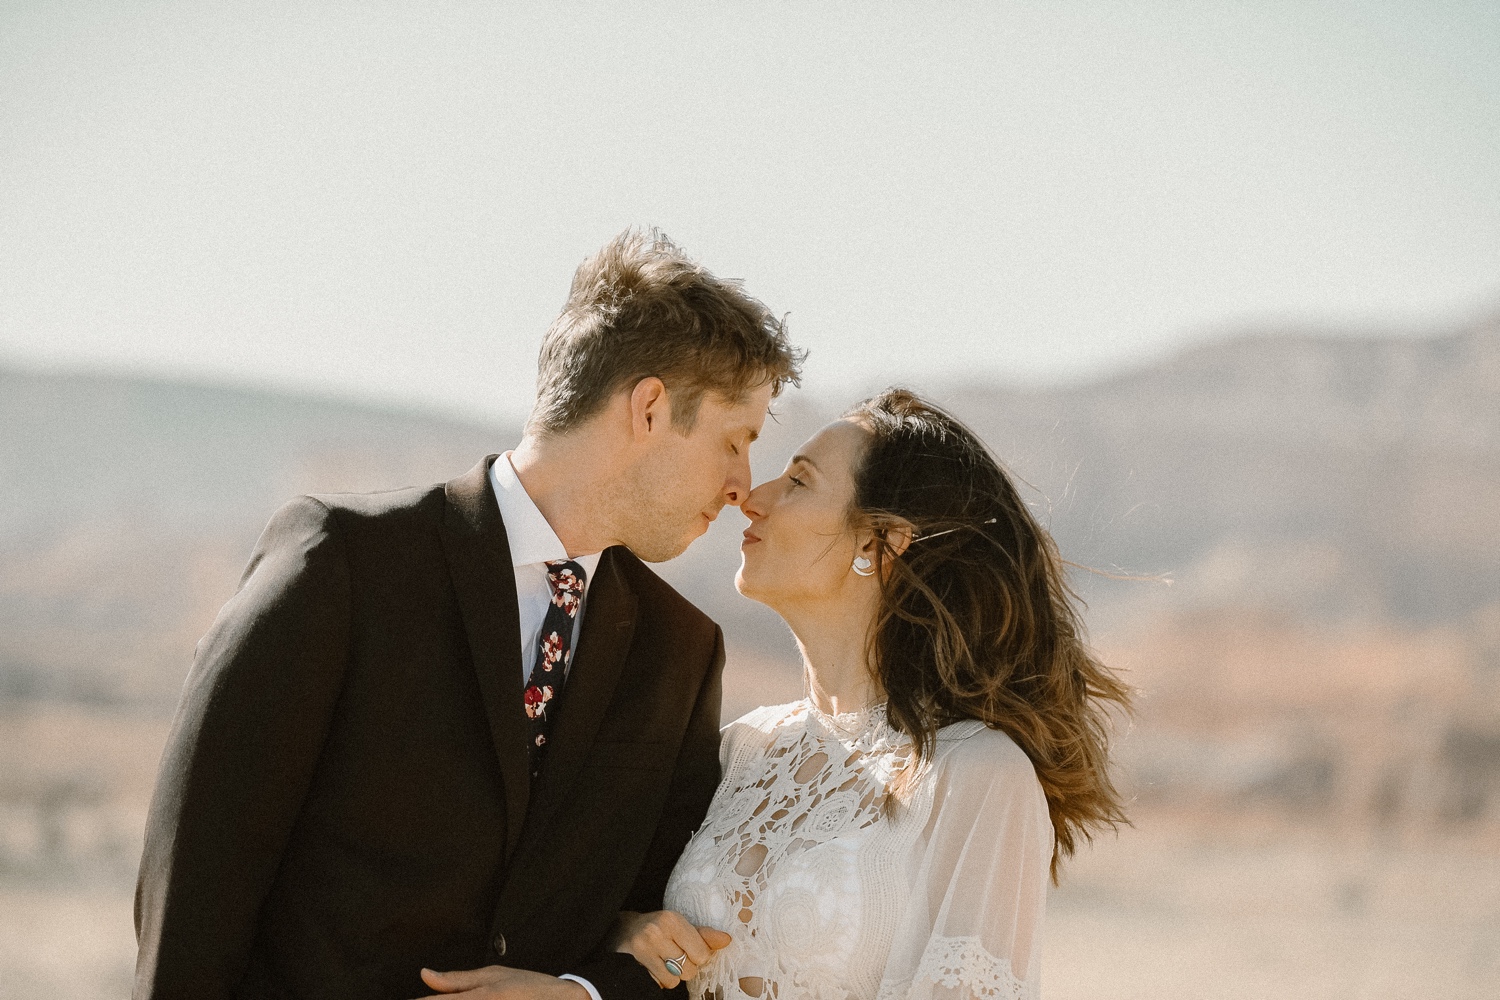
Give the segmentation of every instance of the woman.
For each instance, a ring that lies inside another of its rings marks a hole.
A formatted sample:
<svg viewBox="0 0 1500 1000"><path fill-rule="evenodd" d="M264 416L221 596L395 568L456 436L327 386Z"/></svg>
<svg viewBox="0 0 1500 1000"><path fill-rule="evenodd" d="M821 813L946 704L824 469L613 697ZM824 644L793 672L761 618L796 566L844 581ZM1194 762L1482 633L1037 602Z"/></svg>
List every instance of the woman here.
<svg viewBox="0 0 1500 1000"><path fill-rule="evenodd" d="M901 389L863 402L807 442L778 479L755 488L743 508L750 519L736 588L778 611L796 633L810 690L803 702L755 710L726 728L721 753L724 775L704 823L683 852L667 888L665 912L623 917L616 940L667 988L687 979L693 998L981 998L987 1000L1038 996L1040 936L1048 876L1091 830L1125 818L1107 771L1106 709L1128 707L1127 689L1085 647L1057 550L981 442L955 418Z"/></svg>

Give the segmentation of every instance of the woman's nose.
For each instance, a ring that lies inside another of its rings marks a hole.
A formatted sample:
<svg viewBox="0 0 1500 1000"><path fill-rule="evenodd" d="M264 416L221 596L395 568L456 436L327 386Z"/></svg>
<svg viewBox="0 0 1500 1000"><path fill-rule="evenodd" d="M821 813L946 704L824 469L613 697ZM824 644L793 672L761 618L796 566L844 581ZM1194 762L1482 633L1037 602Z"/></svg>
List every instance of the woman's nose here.
<svg viewBox="0 0 1500 1000"><path fill-rule="evenodd" d="M771 483L764 483L749 492L740 506L743 513L753 520L763 518L766 513L766 502L769 495L767 488Z"/></svg>

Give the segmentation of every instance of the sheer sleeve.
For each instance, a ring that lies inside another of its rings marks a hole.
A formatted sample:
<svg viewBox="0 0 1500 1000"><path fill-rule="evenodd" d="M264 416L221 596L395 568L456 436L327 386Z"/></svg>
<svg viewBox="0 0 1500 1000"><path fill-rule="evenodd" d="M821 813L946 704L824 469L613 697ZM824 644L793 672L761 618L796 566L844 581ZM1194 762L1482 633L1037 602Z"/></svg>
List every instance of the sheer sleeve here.
<svg viewBox="0 0 1500 1000"><path fill-rule="evenodd" d="M964 739L940 744L927 780L932 782L932 810L916 848L911 903L896 930L879 993L880 1000L1016 1000L1039 997L1041 935L1053 838L1045 797L1029 759L1005 734L974 725Z"/></svg>

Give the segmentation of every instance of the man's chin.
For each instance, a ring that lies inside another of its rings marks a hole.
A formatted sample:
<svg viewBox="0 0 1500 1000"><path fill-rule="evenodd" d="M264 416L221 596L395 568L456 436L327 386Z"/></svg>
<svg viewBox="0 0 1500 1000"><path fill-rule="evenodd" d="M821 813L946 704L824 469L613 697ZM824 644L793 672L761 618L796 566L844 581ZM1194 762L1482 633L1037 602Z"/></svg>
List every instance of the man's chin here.
<svg viewBox="0 0 1500 1000"><path fill-rule="evenodd" d="M672 541L653 541L640 547L628 546L634 554L644 562L651 563L659 563L669 561L684 553L697 538L704 533L700 530Z"/></svg>
<svg viewBox="0 0 1500 1000"><path fill-rule="evenodd" d="M641 560L648 563L658 563L668 561L684 553L694 541L706 534L713 520L705 513L700 513L685 527L681 535L671 539L659 536L641 539L638 543L626 542L626 546Z"/></svg>

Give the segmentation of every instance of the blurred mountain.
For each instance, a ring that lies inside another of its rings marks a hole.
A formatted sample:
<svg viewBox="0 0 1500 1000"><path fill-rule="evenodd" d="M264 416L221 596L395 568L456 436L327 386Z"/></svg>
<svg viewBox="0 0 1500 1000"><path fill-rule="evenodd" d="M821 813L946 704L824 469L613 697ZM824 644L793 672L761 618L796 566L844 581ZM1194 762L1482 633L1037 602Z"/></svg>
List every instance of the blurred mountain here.
<svg viewBox="0 0 1500 1000"><path fill-rule="evenodd" d="M1054 530L1075 560L1174 575L1197 603L1255 598L1321 621L1361 619L1431 624L1456 620L1500 597L1500 320L1500 316L1472 329L1430 339L1255 335L1197 347L1159 365L1089 385L1039 392L1006 392L970 386L948 400L1054 507Z"/></svg>
<svg viewBox="0 0 1500 1000"><path fill-rule="evenodd" d="M1366 337L1278 333L1228 338L1101 381L1041 389L965 383L930 394L974 426L1012 470L1070 560L1111 574L1077 573L1097 647L1143 691L1136 726L1124 743L1128 780L1141 803L1339 816L1377 824L1500 822L1500 316L1445 335ZM110 764L130 780L100 777L105 746L156 746L199 637L234 587L257 534L274 509L296 493L377 490L445 481L518 440L520 429L323 399L116 375L0 369L0 720L30 719L0 738L0 871L61 850L64 812L80 809L103 824L90 841L129 858L152 763ZM660 571L723 624L731 645L726 714L800 692L795 650L780 619L732 590L742 519L729 511L698 544ZM755 457L757 481L775 474L796 445L847 403L794 393L776 403ZM131 717L155 736L128 737Z"/></svg>
<svg viewBox="0 0 1500 1000"><path fill-rule="evenodd" d="M445 476L457 465L465 469L500 440L502 430L432 416L305 396L173 382L137 376L0 369L0 545L45 540L87 524L130 523L145 531L180 537L218 537L258 530L272 511L300 489L328 485L366 490ZM507 441L519 430L504 430Z"/></svg>
<svg viewBox="0 0 1500 1000"><path fill-rule="evenodd" d="M0 696L85 700L169 713L196 642L234 586L258 534L272 512L293 495L308 492L368 491L449 479L519 435L519 429L492 428L424 415L294 395L175 383L143 377L0 370Z"/></svg>

